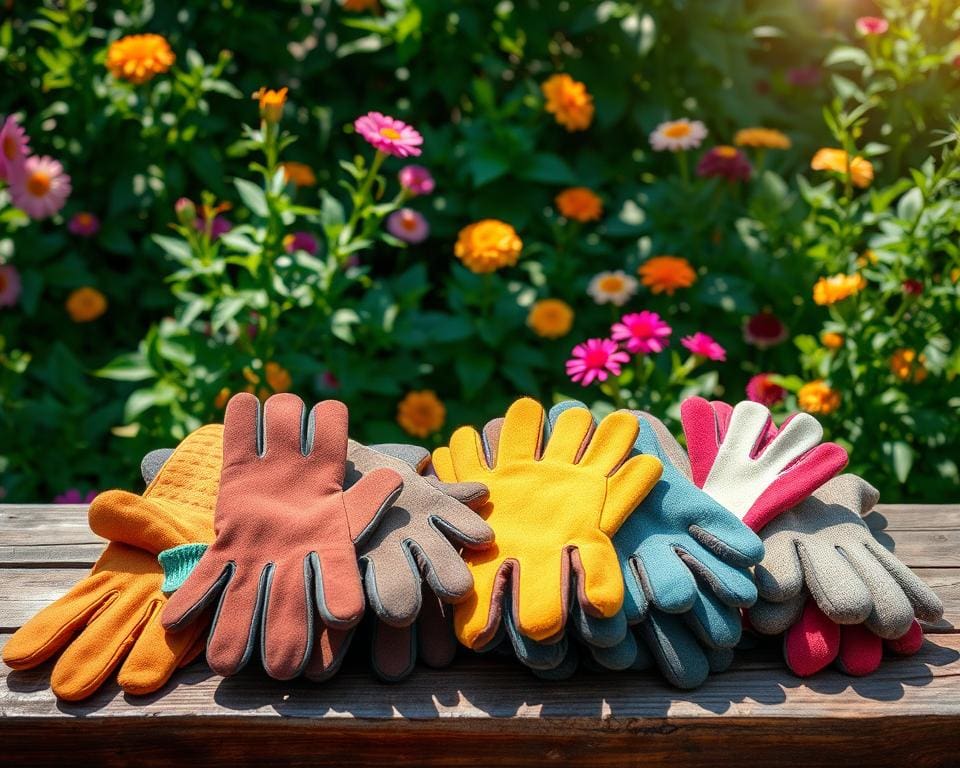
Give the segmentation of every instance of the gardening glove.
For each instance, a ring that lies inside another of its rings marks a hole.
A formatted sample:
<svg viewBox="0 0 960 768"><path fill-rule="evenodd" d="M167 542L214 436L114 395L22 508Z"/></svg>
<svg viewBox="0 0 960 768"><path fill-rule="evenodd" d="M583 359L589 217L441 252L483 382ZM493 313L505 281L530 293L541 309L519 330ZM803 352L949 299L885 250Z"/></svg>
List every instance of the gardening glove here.
<svg viewBox="0 0 960 768"><path fill-rule="evenodd" d="M175 669L192 661L202 651L205 626L199 622L187 632L170 634L161 626L160 615L167 598L161 586L165 576L156 556L162 550L189 542L207 542L213 539L213 519L221 461L219 427L201 427L186 438L170 456L162 471L157 472L142 496L117 490L100 493L88 509L92 531L111 540L90 574L65 595L27 622L10 640L3 651L4 662L16 669L33 668L63 650L51 673L51 688L60 699L79 700L93 694L122 662L116 679L124 691L133 694L151 693L164 685Z"/></svg>
<svg viewBox="0 0 960 768"><path fill-rule="evenodd" d="M777 431L768 409L759 403L744 401L733 407L721 402L711 402L692 396L681 403L681 416L694 483L737 516L754 531L758 531L779 514L799 503L846 466L848 454L836 443L821 443L823 431L816 419L805 413L793 414Z"/></svg>
<svg viewBox="0 0 960 768"><path fill-rule="evenodd" d="M751 605L757 592L747 568L760 560L764 549L758 537L729 512L693 485L674 465L678 455L682 463L685 454L661 421L646 413L632 412L640 425L634 453L657 456L664 465L662 478L613 538L625 579L624 621L637 626L635 633L625 633L619 643L598 645L591 639L603 634L598 627L611 621L582 615L574 622L595 661L608 669L645 669L655 663L672 684L688 689L702 683L709 671L731 663L732 649L739 641L741 624L738 608ZM541 671L552 656L551 649L529 642L518 651L522 661ZM586 407L575 401L567 401L551 408L549 423L553 424L566 409ZM487 428L488 442L496 438L496 428ZM667 442L672 451L660 446Z"/></svg>
<svg viewBox="0 0 960 768"><path fill-rule="evenodd" d="M876 541L860 516L869 513L880 497L875 488L858 476L847 474L832 479L805 501L767 525L761 533L768 551L756 574L762 599L748 614L751 625L761 634L784 634L784 648L787 665L800 676L811 675L835 661L850 674L869 674L879 666L885 647L901 655L916 651L922 643L922 632L916 618L934 623L942 616L943 606L936 594L903 563Z"/></svg>
<svg viewBox="0 0 960 768"><path fill-rule="evenodd" d="M489 550L463 553L475 580L474 591L454 610L456 637L469 648L479 649L492 642L501 624L503 594L509 585L512 594L511 617L519 633L533 640L544 641L561 638L570 604L570 574L577 574L577 594L586 613L602 617L616 616L623 603L623 579L611 538L660 477L663 468L658 459L646 455L627 458L638 431L636 418L626 413L611 414L595 429L589 412L577 408L560 415L549 441L544 447L544 411L537 402L524 397L509 408L504 421L495 464L488 464L480 435L470 427L456 430L448 446L434 451L434 469L444 481L478 481L488 486L490 496L479 511L497 535Z"/></svg>
<svg viewBox="0 0 960 768"><path fill-rule="evenodd" d="M362 616L365 601L354 547L370 534L380 515L394 502L402 488L402 480L393 470L381 469L368 473L347 491L342 490L346 465L348 414L342 402L328 401L315 405L305 426L303 401L291 394L272 395L262 406L255 396L243 392L233 397L227 405L223 435L223 465L215 517L216 537L182 585L170 598L162 614L163 625L173 631L190 625L214 600L218 601L207 646L207 661L214 672L231 676L248 662L258 635L264 670L276 679L290 679L306 669L315 644L326 642L316 631L345 630L355 626ZM314 623L314 607L321 621Z"/></svg>

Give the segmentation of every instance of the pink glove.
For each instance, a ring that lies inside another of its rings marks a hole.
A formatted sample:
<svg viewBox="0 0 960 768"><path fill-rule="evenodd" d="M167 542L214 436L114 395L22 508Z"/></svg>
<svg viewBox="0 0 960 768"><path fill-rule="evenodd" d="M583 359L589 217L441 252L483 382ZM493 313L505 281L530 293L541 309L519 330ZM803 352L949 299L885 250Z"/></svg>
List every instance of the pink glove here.
<svg viewBox="0 0 960 768"><path fill-rule="evenodd" d="M805 413L791 415L779 429L774 425L769 410L759 403L744 400L734 407L719 401L709 402L699 397L691 397L681 403L681 418L686 439L694 483L736 515L749 527L756 532L781 513L799 503L846 466L848 458L844 448L834 443L821 443L823 431L816 419Z"/></svg>

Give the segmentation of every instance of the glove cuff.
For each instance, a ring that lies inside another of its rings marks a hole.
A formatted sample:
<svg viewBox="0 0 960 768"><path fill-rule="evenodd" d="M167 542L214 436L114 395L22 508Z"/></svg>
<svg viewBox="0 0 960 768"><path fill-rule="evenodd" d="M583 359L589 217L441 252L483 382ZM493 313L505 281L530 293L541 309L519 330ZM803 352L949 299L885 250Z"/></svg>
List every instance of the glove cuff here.
<svg viewBox="0 0 960 768"><path fill-rule="evenodd" d="M167 549L159 553L157 559L163 570L164 580L161 589L164 593L170 594L180 588L195 568L200 559L208 548L208 544L198 543L189 543Z"/></svg>

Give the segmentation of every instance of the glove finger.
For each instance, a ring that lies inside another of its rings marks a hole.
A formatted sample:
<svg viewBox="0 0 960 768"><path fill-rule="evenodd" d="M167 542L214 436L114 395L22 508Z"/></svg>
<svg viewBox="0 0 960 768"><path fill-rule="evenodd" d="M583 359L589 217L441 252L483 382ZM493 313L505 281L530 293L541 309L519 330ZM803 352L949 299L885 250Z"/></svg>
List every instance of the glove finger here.
<svg viewBox="0 0 960 768"><path fill-rule="evenodd" d="M482 432L482 444L486 461L486 465L491 468L496 466L500 437L502 432L504 419L503 416L489 420L484 426Z"/></svg>
<svg viewBox="0 0 960 768"><path fill-rule="evenodd" d="M395 627L374 619L371 642L371 666L378 677L387 682L397 682L407 677L413 670L416 662L415 633L413 626Z"/></svg>
<svg viewBox="0 0 960 768"><path fill-rule="evenodd" d="M584 408L570 408L559 413L551 424L552 431L543 454L543 460L564 464L573 464L578 461L591 441L591 437L594 431L594 419L590 412Z"/></svg>
<svg viewBox="0 0 960 768"><path fill-rule="evenodd" d="M450 477L443 469L444 460L440 449L434 452L434 466L440 479L446 481L483 481L489 469L480 438L476 431L469 427L461 427L454 432L450 439L449 448L449 455L454 473Z"/></svg>
<svg viewBox="0 0 960 768"><path fill-rule="evenodd" d="M567 653L569 645L566 635L562 635L553 643L538 642L524 635L517 624L511 598L507 595L504 600L503 611L503 621L507 636L518 659L529 668L537 670L548 670L557 668L561 665Z"/></svg>
<svg viewBox="0 0 960 768"><path fill-rule="evenodd" d="M600 647L611 647L621 642L628 631L626 617L622 611L618 611L612 618L597 618L584 612L579 600L574 600L571 605L570 612L571 631L575 632L586 643Z"/></svg>
<svg viewBox="0 0 960 768"><path fill-rule="evenodd" d="M764 540L765 551L762 562L756 566L754 573L759 597L772 602L781 602L797 597L802 591L805 583L803 570L797 549L795 538L792 532L782 530L767 536Z"/></svg>
<svg viewBox="0 0 960 768"><path fill-rule="evenodd" d="M233 575L233 565L226 561L215 547L211 546L203 554L189 575L175 592L169 596L161 615L162 624L167 629L178 630L196 618L209 605L220 596L223 589Z"/></svg>
<svg viewBox="0 0 960 768"><path fill-rule="evenodd" d="M123 594L98 613L65 650L55 664L51 674L51 688L59 698L70 701L82 700L93 694L104 682L123 660L142 631L155 607L154 603L143 599L144 595Z"/></svg>
<svg viewBox="0 0 960 768"><path fill-rule="evenodd" d="M448 602L459 602L473 589L473 578L463 559L447 539L431 527L417 538L416 542L411 543L412 550L420 569L434 593Z"/></svg>
<svg viewBox="0 0 960 768"><path fill-rule="evenodd" d="M167 682L175 670L183 666L186 659L202 651L204 636L208 628L205 622L197 621L180 632L170 632L164 629L160 621L162 603L158 600L150 612L149 618L118 672L117 681L124 692L133 695L143 695L157 691ZM202 644L197 647L198 640Z"/></svg>
<svg viewBox="0 0 960 768"><path fill-rule="evenodd" d="M621 563L625 586L623 612L628 623L632 625L645 620L650 605L644 582L645 576L642 572L642 557L631 557L625 563Z"/></svg>
<svg viewBox="0 0 960 768"><path fill-rule="evenodd" d="M532 670L534 675L543 680L556 682L568 679L574 675L579 665L579 654L576 645L571 643L568 648L567 652L559 665L549 670Z"/></svg>
<svg viewBox="0 0 960 768"><path fill-rule="evenodd" d="M333 549L325 548L318 550L311 554L310 561L314 576L315 599L317 608L324 623L336 629L347 629L355 626L362 616L365 604L361 579L355 553L352 549L344 548Z"/></svg>
<svg viewBox="0 0 960 768"><path fill-rule="evenodd" d="M477 505L485 500L489 495L487 487L482 483L477 482L445 483L433 477L427 477L423 478L429 483L444 494L460 504L449 503L444 506L453 509L459 509L464 505Z"/></svg>
<svg viewBox="0 0 960 768"><path fill-rule="evenodd" d="M814 416L804 413L798 413L782 425L776 436L766 447L757 459L761 466L779 471L783 470L819 444L823 437L823 428Z"/></svg>
<svg viewBox="0 0 960 768"><path fill-rule="evenodd" d="M691 572L665 537L650 537L640 545L638 556L630 559L630 570L641 587L644 595L651 603L667 613L679 613L690 609L695 599L697 588L696 582Z"/></svg>
<svg viewBox="0 0 960 768"><path fill-rule="evenodd" d="M262 610L263 617L261 655L264 669L273 679L288 680L299 675L309 661L312 623L316 618L309 600L310 568L308 561L293 558L275 564L271 570L266 587L266 602Z"/></svg>
<svg viewBox="0 0 960 768"><path fill-rule="evenodd" d="M733 648L740 642L742 631L742 622L740 612L737 608L725 605L709 592L700 591L691 610L683 615L688 625L704 646L712 648Z"/></svg>
<svg viewBox="0 0 960 768"><path fill-rule="evenodd" d="M543 442L545 414L541 405L531 398L522 398L511 405L505 415L497 453L497 466L508 464L539 459ZM453 446L451 440L451 451Z"/></svg>
<svg viewBox="0 0 960 768"><path fill-rule="evenodd" d="M646 621L637 628L657 666L668 682L678 688L689 689L697 687L705 681L710 671L709 663L704 651L680 616L662 613L654 609Z"/></svg>
<svg viewBox="0 0 960 768"><path fill-rule="evenodd" d="M810 543L802 541L797 543L797 551L801 562L806 584L810 594L827 617L836 623L848 625L861 623L870 615L873 604L872 591L865 582L865 571L849 556L852 549L862 551L854 541L851 546L839 551L831 544ZM873 562L873 572L878 567Z"/></svg>
<svg viewBox="0 0 960 768"><path fill-rule="evenodd" d="M623 603L624 583L617 554L610 539L600 536L590 540L580 540L576 542L576 548L570 552L570 565L575 575L579 601L585 612L601 618L610 618L622 609Z"/></svg>
<svg viewBox="0 0 960 768"><path fill-rule="evenodd" d="M627 519L647 496L662 476L663 464L653 456L639 455L628 459L610 478L607 485L607 497L601 514L600 527L603 532L610 536L614 535ZM591 445L597 442L595 438Z"/></svg>
<svg viewBox="0 0 960 768"><path fill-rule="evenodd" d="M722 507L713 503L705 495L700 499L703 503L693 510L693 519L698 521L689 527L690 535L719 558L733 566L748 567L755 565L764 557L765 551L764 543L757 534L745 525L734 515Z"/></svg>
<svg viewBox="0 0 960 768"><path fill-rule="evenodd" d="M149 485L169 458L173 455L175 449L169 448L162 448L153 450L145 454L141 462L141 476L144 482Z"/></svg>
<svg viewBox="0 0 960 768"><path fill-rule="evenodd" d="M807 601L800 619L784 634L784 654L787 665L797 676L806 677L815 674L833 662L839 656L841 640L841 627L827 618L813 600Z"/></svg>
<svg viewBox="0 0 960 768"><path fill-rule="evenodd" d="M366 447L378 452L405 462L419 473L423 472L430 463L430 452L422 446L402 443L384 443L382 444L372 444ZM348 454L350 444L348 441Z"/></svg>
<svg viewBox="0 0 960 768"><path fill-rule="evenodd" d="M837 666L845 673L854 676L862 676L870 674L878 669L882 660L883 650L882 640L868 629L865 625L841 626L840 650L837 659Z"/></svg>
<svg viewBox="0 0 960 768"><path fill-rule="evenodd" d="M469 554L467 562L474 580L474 590L467 595L466 599L455 606L454 615L455 632L461 643L472 650L477 650L485 646L491 641L501 624L501 607L504 594L510 587L510 567L501 567L501 556L495 543L489 550Z"/></svg>
<svg viewBox="0 0 960 768"><path fill-rule="evenodd" d="M883 644L886 649L899 656L909 656L918 652L922 646L924 641L924 633L919 623L915 620L906 634L899 638L892 640L884 640Z"/></svg>
<svg viewBox="0 0 960 768"><path fill-rule="evenodd" d="M916 617L923 621L930 622L936 622L942 617L944 609L942 602L935 592L907 566L898 558L887 550L878 542L871 538L865 542L865 546L889 573L901 588L913 607Z"/></svg>
<svg viewBox="0 0 960 768"><path fill-rule="evenodd" d="M407 544L391 541L388 546L381 547L365 556L366 564L364 583L369 604L380 620L394 627L405 627L413 622L421 608L421 583L419 567Z"/></svg>
<svg viewBox="0 0 960 768"><path fill-rule="evenodd" d="M355 630L338 630L328 627L321 621L314 621L312 649L310 660L304 671L304 675L310 680L316 682L325 680L333 676L339 669L350 645Z"/></svg>
<svg viewBox="0 0 960 768"><path fill-rule="evenodd" d="M14 633L3 649L3 662L12 669L31 669L46 661L58 652L99 612L110 605L117 597L116 587L110 583L110 574L102 573L85 577L66 594L36 614Z"/></svg>
<svg viewBox="0 0 960 768"><path fill-rule="evenodd" d="M913 606L900 585L867 547L856 542L852 542L841 550L868 589L872 602L872 609L866 618L865 623L870 630L884 638L893 638L900 637L908 631L914 618Z"/></svg>
<svg viewBox="0 0 960 768"><path fill-rule="evenodd" d="M648 412L635 412L649 430L657 444L658 448L657 454L665 464L668 460L671 465L685 477L689 479L693 476L689 458L687 454L670 431L662 421ZM646 431L641 424L641 437ZM645 454L653 451L644 450Z"/></svg>
<svg viewBox="0 0 960 768"><path fill-rule="evenodd" d="M807 597L804 593L779 603L761 599L753 606L748 609L748 617L751 624L757 632L766 635L778 635L784 633L801 617Z"/></svg>
<svg viewBox="0 0 960 768"><path fill-rule="evenodd" d="M616 671L634 668L637 663L639 650L637 642L632 629L628 629L621 641L615 645L608 647L601 647L588 644L588 648L593 659L604 668ZM641 668L648 668L648 664Z"/></svg>
<svg viewBox="0 0 960 768"><path fill-rule="evenodd" d="M423 663L432 668L442 668L448 666L453 662L457 648L456 638L453 631L453 609L443 604L437 597L425 592L423 596L423 606L415 626L419 656Z"/></svg>
<svg viewBox="0 0 960 768"><path fill-rule="evenodd" d="M553 555L542 559L538 562L529 561L523 571L518 568L514 576L515 583L519 582L516 592L517 598L513 605L513 611L518 631L528 638L540 641L548 641L560 634L564 629L566 608L569 604L569 560L566 552L558 552ZM616 578L622 592L622 581L618 572Z"/></svg>
<svg viewBox="0 0 960 768"><path fill-rule="evenodd" d="M688 456L691 467L691 476L697 488L702 488L716 460L719 449L721 437L718 428L716 415L709 402L700 397L689 397L681 403L681 421L687 445Z"/></svg>
<svg viewBox="0 0 960 768"><path fill-rule="evenodd" d="M392 507L403 488L403 481L398 473L388 468L378 468L365 474L355 483L343 493L343 501L351 537L355 543L360 544L370 535L385 512Z"/></svg>
<svg viewBox="0 0 960 768"><path fill-rule="evenodd" d="M718 648L720 649L709 648L706 653L711 673L719 673L727 671L733 663L735 656L734 648Z"/></svg>
<svg viewBox="0 0 960 768"><path fill-rule="evenodd" d="M316 404L311 410L306 427L305 445L309 458L306 465L312 487L319 489L343 489L348 451L348 411L345 404L336 400L326 400ZM295 444L299 444L302 431L301 422L304 405L296 396L290 395L285 398L283 419L276 419L284 430L286 449L278 446L277 456L289 455ZM265 420L264 433L266 442L272 440L272 428L268 406L276 398L285 396L281 394L272 396L265 406ZM267 453L271 450L268 444Z"/></svg>
<svg viewBox="0 0 960 768"><path fill-rule="evenodd" d="M745 568L733 566L718 558L708 549L694 541L688 541L678 548L678 554L683 562L698 578L702 583L707 585L720 600L728 605L736 607L747 607L757 600L757 590L756 585L749 571Z"/></svg>
<svg viewBox="0 0 960 768"><path fill-rule="evenodd" d="M438 478L444 482L457 482L457 477L450 450L449 448L444 446L434 450L432 457L432 467Z"/></svg>
<svg viewBox="0 0 960 768"><path fill-rule="evenodd" d="M248 393L239 393L230 398L225 409L223 441L223 469L229 472L232 468L241 466L252 458L260 454L259 436L260 432L260 402L255 395Z"/></svg>
<svg viewBox="0 0 960 768"><path fill-rule="evenodd" d="M601 420L588 445L579 464L585 467L590 467L607 476L611 476L631 453L640 427L635 417L627 411L617 411ZM578 418L582 420L584 416L576 416L582 413L579 409L572 409L563 413L557 423L558 431L554 435L555 439L566 418ZM585 415L592 425L592 418L588 411Z"/></svg>
<svg viewBox="0 0 960 768"><path fill-rule="evenodd" d="M247 568L235 569L231 563L224 572L226 579L212 622L206 653L208 664L214 672L223 676L233 675L245 666L253 651L257 637L269 573L269 566L260 572ZM179 590L170 598L167 608L179 594ZM168 626L166 608L163 615L164 626Z"/></svg>
<svg viewBox="0 0 960 768"><path fill-rule="evenodd" d="M437 512L429 517L432 527L444 534L446 538L460 545L474 549L482 549L488 546L494 539L494 533L491 527L473 510L459 502L445 499L438 506ZM477 484L468 484L464 483L457 486L473 486L484 487Z"/></svg>

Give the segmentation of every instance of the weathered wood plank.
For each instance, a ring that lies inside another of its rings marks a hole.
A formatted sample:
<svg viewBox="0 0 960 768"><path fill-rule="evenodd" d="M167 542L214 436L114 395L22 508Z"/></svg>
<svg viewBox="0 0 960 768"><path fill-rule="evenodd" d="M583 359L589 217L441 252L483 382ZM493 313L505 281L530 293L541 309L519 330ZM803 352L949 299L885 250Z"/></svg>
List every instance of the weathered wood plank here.
<svg viewBox="0 0 960 768"><path fill-rule="evenodd" d="M879 504L865 519L871 528L883 527L889 530L947 530L960 528L960 504L921 505L917 504Z"/></svg>

